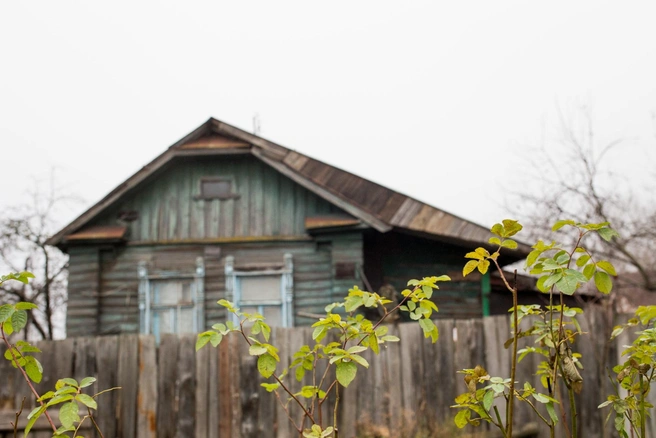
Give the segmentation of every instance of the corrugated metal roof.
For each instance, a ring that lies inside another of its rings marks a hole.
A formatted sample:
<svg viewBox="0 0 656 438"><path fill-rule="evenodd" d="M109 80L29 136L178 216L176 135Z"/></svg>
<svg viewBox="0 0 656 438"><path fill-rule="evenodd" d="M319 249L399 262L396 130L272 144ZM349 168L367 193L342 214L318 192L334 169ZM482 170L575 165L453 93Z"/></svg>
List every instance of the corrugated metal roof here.
<svg viewBox="0 0 656 438"><path fill-rule="evenodd" d="M64 237L77 231L111 205L127 191L133 188L154 172L178 156L236 153L250 153L321 197L341 208L364 223L382 232L398 229L453 240L485 244L491 235L489 229L360 177L269 141L210 117L207 122L168 149L49 240L49 244L60 244ZM519 254L527 254L530 248L520 243Z"/></svg>

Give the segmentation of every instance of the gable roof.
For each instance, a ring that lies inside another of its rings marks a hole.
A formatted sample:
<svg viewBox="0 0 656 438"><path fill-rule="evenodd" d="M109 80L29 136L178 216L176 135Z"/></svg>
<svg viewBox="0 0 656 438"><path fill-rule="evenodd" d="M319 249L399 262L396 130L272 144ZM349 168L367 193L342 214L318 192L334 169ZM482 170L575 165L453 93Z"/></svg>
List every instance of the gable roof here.
<svg viewBox="0 0 656 438"><path fill-rule="evenodd" d="M67 236L78 231L122 197L176 157L230 154L250 154L317 195L339 207L364 223L383 233L396 229L444 239L486 244L491 232L486 228L340 169L317 160L215 119L211 118L199 127L170 147L48 240L49 245L61 245ZM520 246L521 253L528 252L528 247Z"/></svg>

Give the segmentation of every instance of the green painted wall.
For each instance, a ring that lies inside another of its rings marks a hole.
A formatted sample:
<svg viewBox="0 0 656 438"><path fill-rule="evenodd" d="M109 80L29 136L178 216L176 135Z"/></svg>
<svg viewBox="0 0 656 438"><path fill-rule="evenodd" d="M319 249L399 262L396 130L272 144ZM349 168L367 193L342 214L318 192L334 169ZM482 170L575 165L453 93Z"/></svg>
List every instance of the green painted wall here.
<svg viewBox="0 0 656 438"><path fill-rule="evenodd" d="M336 213L342 211L251 156L222 156L199 159L180 159L168 168L160 171L153 178L101 216L94 224L112 225L117 223L117 217L120 211L137 211L138 219L130 224L129 240L150 242L220 238L272 236L297 236L305 234L304 220L307 215ZM200 193L200 182L202 177L218 177L232 180L233 192L239 195L237 199L215 200L196 199Z"/></svg>

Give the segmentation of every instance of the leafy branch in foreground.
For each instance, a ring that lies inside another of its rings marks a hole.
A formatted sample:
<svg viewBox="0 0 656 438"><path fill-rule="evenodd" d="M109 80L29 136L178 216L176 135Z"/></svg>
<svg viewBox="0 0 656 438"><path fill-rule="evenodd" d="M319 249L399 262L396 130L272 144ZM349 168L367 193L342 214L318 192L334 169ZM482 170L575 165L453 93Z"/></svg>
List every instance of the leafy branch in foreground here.
<svg viewBox="0 0 656 438"><path fill-rule="evenodd" d="M647 410L654 408L647 400L651 385L656 378L655 368L656 364L656 306L640 306L636 311L636 318L632 318L625 324L614 327L611 337L616 339L626 328L642 326L643 330L637 331L635 340L623 350L622 355L627 358L624 362L612 368L616 375L616 393L607 397L607 401L601 404L599 408L611 406L612 410L608 413L607 421L613 412L615 413L614 424L616 429L622 438L627 438L635 434L641 437L646 437L646 422L648 414ZM620 396L620 391L617 385L625 392L624 396ZM631 433L627 433L627 424Z"/></svg>
<svg viewBox="0 0 656 438"><path fill-rule="evenodd" d="M222 299L217 303L226 308L238 322L230 321L213 325L211 330L199 334L196 343L196 351L210 343L214 347L219 345L225 336L231 333L238 333L249 346L249 354L257 357L258 372L269 381L261 384L267 391L273 393L298 433L304 437L322 438L339 435L337 414L339 401L339 386L347 387L355 378L360 367L368 369L369 363L361 354L369 349L378 355L381 346L388 342L398 342L399 338L388 333L388 327L381 324L396 311L408 312L410 319L418 322L425 336L435 343L439 335L437 327L430 317L439 310L431 299L434 290L439 288L437 283L450 280L449 276L443 275L408 281L408 288L402 291L403 299L391 309L385 307L393 301L374 293L362 290L355 286L350 290L344 301L331 304L326 307L326 315L313 324L313 346L303 345L293 356L290 365L278 373L276 369L280 360L277 348L270 343L271 329L261 314L241 312L233 303ZM293 392L285 380L291 373L298 382L303 381L308 373L311 378L311 384L303 386L299 392ZM357 311L363 308L382 308L382 316L375 324ZM332 422L323 420L321 407L328 401L330 393L334 393ZM290 408L295 405L303 412L300 421L294 418ZM329 372L334 366L335 378L329 378ZM330 334L334 335L331 342L325 342ZM319 361L325 362L325 368L319 365ZM323 369L321 375L316 371ZM324 423L333 423L325 427ZM309 422L310 428L304 427Z"/></svg>
<svg viewBox="0 0 656 438"><path fill-rule="evenodd" d="M513 300L511 327L511 338L506 343L505 348L512 346L510 378L491 377L482 366L463 370L468 391L458 396L453 407L459 409L454 421L459 428L468 424L479 425L483 420L497 427L504 437L513 437L514 400L528 404L536 416L549 427L551 437L555 437L555 427L559 420L555 409L556 405L562 405L557 383L562 381L568 392L570 405L571 436L577 436L577 416L574 394L581 391L583 382L579 372L581 355L572 350L575 337L584 334L576 318L583 311L578 308L570 308L564 304L564 295L573 295L579 288L593 279L598 291L607 295L612 289L612 276L616 275L615 269L609 261L595 259L593 254L580 244L587 235L595 233L605 240L609 240L618 235L607 223L593 224L583 224L568 220L557 221L551 231L557 231L566 226L572 227L575 231L574 245L567 247L553 241L547 244L541 240L536 243L527 257L526 266L530 274L539 276L537 283L538 290L549 295L549 306L518 305L516 281L510 282L497 261L502 249L517 249L518 243L512 239L523 227L516 221L507 219L493 226L490 231L496 236L489 238L489 243L498 247L493 253L481 247L465 255L469 260L462 269L464 277L476 270L485 275L493 263L506 287L511 293ZM536 370L547 393L540 393L527 382L523 383L523 390L516 389L516 370L518 362L531 353L537 354L543 358ZM518 351L518 340L524 337L533 337L535 345ZM525 330L520 329L520 322L527 316L531 317L531 326ZM505 420L500 414L496 399L505 405ZM539 404L545 405L546 415L538 408ZM559 297L559 304L554 304L554 295ZM561 416L565 419L565 414L561 406Z"/></svg>
<svg viewBox="0 0 656 438"><path fill-rule="evenodd" d="M40 349L26 341L20 340L14 343L10 343L9 336L24 329L27 324L28 318L27 312L37 307L34 303L19 302L14 304L5 304L0 306L0 337L6 347L4 357L22 374L38 404L27 416L28 421L23 433L26 438L40 416L45 416L53 432L53 437L69 437L68 432L73 432L73 437L84 438L77 434L85 420L89 419L101 438L103 436L93 416L92 410L98 409L95 397L109 390L99 392L91 396L82 392L82 389L90 386L95 383L96 379L92 377L87 377L78 382L71 378L64 378L57 381L54 391L49 391L42 395L37 392L33 384L41 382L43 375L43 368L41 364L31 353L39 353ZM0 277L0 284L12 280L19 281L25 284L35 276L28 272L6 274ZM49 413L48 408L59 406L59 420L62 426L57 428ZM80 418L80 406L87 412ZM16 416L16 424L20 415L20 411Z"/></svg>

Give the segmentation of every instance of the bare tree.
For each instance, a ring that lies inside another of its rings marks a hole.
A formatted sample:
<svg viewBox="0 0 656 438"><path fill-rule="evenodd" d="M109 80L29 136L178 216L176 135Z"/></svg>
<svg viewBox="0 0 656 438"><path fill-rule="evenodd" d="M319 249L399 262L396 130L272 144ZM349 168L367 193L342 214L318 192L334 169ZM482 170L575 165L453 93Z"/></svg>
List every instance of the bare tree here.
<svg viewBox="0 0 656 438"><path fill-rule="evenodd" d="M656 246L656 181L653 176L637 182L635 176L618 171L613 160L619 154L633 154L634 160L630 172L639 172L641 161L648 158L626 149L630 142L624 138L601 142L596 139L590 107L583 106L567 117L559 110L559 136L554 142L544 141L539 147L530 149L521 179L530 183L521 185L521 190L514 189L507 204L510 211L522 220L533 233L533 238L544 237L543 231L547 229L558 219L572 219L585 223L609 222L613 228L620 232L620 237L607 242L601 239L596 243L605 256L624 267L625 271L636 271L637 287L652 292L656 292L656 261L653 250Z"/></svg>
<svg viewBox="0 0 656 438"><path fill-rule="evenodd" d="M76 198L69 196L57 196L53 178L51 175L49 191L40 190L43 184L35 183L35 189L26 196L24 204L9 208L0 213L0 267L3 271L31 271L36 277L27 284L16 282L6 282L0 290L0 303L24 301L36 303L40 307L32 313L26 332L30 337L40 337L44 339L53 339L58 333L62 334L66 299L67 267L68 257L55 247L46 245L46 241L57 228L56 219L60 208Z"/></svg>

